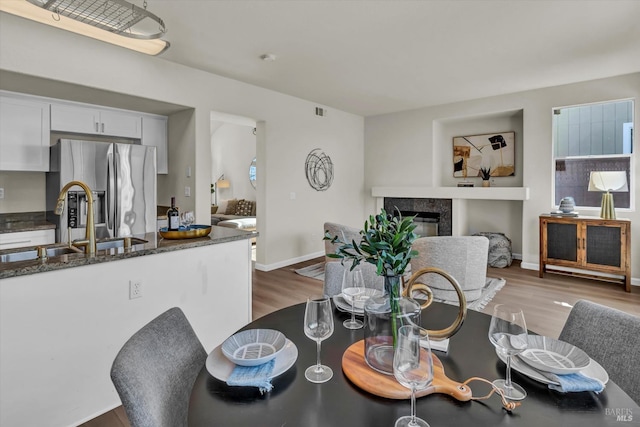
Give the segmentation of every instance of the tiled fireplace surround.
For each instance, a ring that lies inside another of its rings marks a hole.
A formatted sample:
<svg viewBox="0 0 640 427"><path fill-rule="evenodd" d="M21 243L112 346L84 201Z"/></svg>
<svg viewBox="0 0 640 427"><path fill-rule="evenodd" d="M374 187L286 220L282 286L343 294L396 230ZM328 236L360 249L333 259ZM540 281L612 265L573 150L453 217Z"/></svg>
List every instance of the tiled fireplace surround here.
<svg viewBox="0 0 640 427"><path fill-rule="evenodd" d="M396 208L402 212L434 213L439 214L438 231L439 236L452 236L452 199L418 198L398 198L384 197L384 207L387 212L395 212Z"/></svg>

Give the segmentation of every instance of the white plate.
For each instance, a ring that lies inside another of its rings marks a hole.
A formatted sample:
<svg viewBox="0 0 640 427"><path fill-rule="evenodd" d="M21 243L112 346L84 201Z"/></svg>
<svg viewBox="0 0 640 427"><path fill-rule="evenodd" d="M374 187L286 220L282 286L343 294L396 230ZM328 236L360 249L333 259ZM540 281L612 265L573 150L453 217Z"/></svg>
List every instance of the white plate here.
<svg viewBox="0 0 640 427"><path fill-rule="evenodd" d="M340 295L342 298L349 306L354 305L355 308L359 310L363 310L366 300L374 296L382 296L383 294L381 290L369 288L364 288L364 295L357 296L355 304L352 302L353 297L347 294L341 293Z"/></svg>
<svg viewBox="0 0 640 427"><path fill-rule="evenodd" d="M584 351L568 343L548 337L537 335L528 335L528 343L527 347L518 357L526 363L540 371L563 375L578 372L587 368L590 363L590 358Z"/></svg>
<svg viewBox="0 0 640 427"><path fill-rule="evenodd" d="M222 381L226 381L228 379L236 365L226 358L221 351L221 346L218 346L210 353L206 360L206 367L209 373L215 378ZM283 350L279 352L275 359L275 365L270 379L277 377L293 366L298 356L298 349L294 343L287 339Z"/></svg>
<svg viewBox="0 0 640 427"><path fill-rule="evenodd" d="M549 384L560 385L555 381L548 379L545 375L521 360L518 356L516 356L511 358L511 367L516 371L528 377L544 384ZM604 384L608 383L609 377L606 371L599 363L592 359L589 366L579 372L587 376L599 380ZM499 358L506 363L506 356L503 355L496 351Z"/></svg>
<svg viewBox="0 0 640 427"><path fill-rule="evenodd" d="M334 303L337 309L344 312L351 313L352 306L346 301L344 299L342 295L342 294L338 295L335 295L333 298ZM354 313L357 315L363 316L365 311L361 308L354 308Z"/></svg>

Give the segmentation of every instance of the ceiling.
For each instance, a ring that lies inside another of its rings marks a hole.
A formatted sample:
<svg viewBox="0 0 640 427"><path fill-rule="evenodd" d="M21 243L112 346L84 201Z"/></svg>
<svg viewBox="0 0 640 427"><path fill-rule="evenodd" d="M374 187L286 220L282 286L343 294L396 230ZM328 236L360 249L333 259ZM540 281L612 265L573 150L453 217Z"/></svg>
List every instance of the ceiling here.
<svg viewBox="0 0 640 427"><path fill-rule="evenodd" d="M164 37L172 46L161 58L364 116L381 114L630 73L640 71L640 0L425 0L421 1L261 0L148 0L148 9L165 21L168 31ZM276 54L276 61L262 61L259 56L266 53Z"/></svg>

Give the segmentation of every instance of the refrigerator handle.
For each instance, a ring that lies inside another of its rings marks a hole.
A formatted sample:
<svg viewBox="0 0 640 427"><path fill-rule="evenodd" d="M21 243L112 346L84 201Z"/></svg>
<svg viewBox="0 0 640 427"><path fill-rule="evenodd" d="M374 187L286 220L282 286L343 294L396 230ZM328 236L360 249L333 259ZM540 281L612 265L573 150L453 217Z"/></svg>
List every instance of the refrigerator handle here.
<svg viewBox="0 0 640 427"><path fill-rule="evenodd" d="M114 230L115 226L115 180L114 161L114 157L113 153L108 153L107 172L107 227L110 232L110 236L115 236Z"/></svg>

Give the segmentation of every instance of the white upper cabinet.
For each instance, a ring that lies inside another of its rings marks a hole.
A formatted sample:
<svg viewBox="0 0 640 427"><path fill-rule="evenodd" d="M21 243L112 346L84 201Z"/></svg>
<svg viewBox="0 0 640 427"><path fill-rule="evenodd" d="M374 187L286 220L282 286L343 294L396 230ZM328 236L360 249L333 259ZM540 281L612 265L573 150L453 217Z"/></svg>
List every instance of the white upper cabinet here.
<svg viewBox="0 0 640 427"><path fill-rule="evenodd" d="M151 146L155 146L157 155L157 174L168 174L167 133L167 123L168 121L166 116L148 115L142 115L142 145Z"/></svg>
<svg viewBox="0 0 640 427"><path fill-rule="evenodd" d="M49 113L50 103L34 98L4 92L0 94L0 171L49 171L49 144L50 124Z"/></svg>
<svg viewBox="0 0 640 427"><path fill-rule="evenodd" d="M54 103L51 107L51 130L56 131L89 134L96 134L108 136L133 138L140 139L142 135L142 119L141 115L133 112L95 108L95 107L71 104L60 104Z"/></svg>

